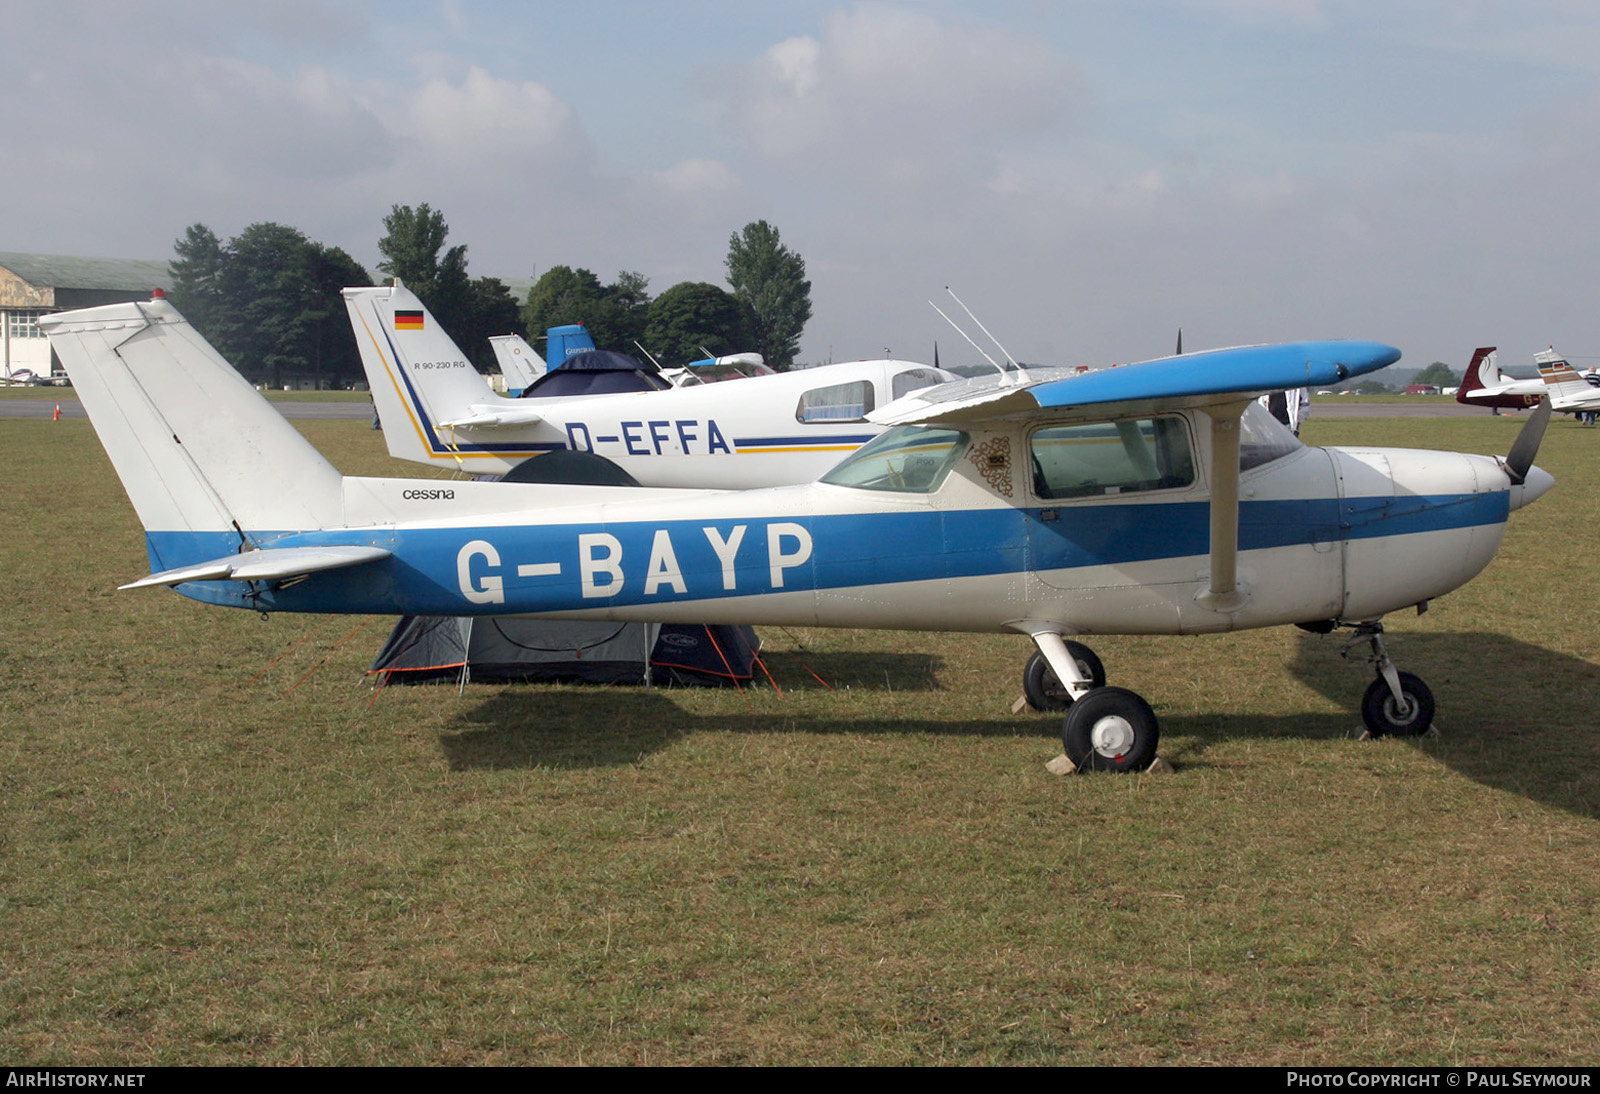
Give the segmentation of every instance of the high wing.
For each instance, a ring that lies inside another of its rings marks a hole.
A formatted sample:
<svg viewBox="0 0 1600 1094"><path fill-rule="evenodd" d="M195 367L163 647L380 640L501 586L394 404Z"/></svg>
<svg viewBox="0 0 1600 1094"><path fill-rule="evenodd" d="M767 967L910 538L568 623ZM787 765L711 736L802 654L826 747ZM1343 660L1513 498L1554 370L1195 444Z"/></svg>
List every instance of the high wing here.
<svg viewBox="0 0 1600 1094"><path fill-rule="evenodd" d="M1241 404L1268 392L1336 383L1387 366L1400 358L1399 350L1379 343L1360 341L1319 341L1231 348L1194 353L1086 372L1070 369L1026 370L942 385L913 393L867 417L881 424L934 424L1029 416L1042 410L1059 411L1077 407L1090 408L1093 415L1143 413Z"/></svg>
<svg viewBox="0 0 1600 1094"><path fill-rule="evenodd" d="M1200 601L1225 612L1238 604L1239 475L1222 473L1222 468L1239 468L1241 414L1255 398L1272 391L1331 384L1383 368L1401 357L1399 349L1379 343L1362 341L1320 341L1211 350L1093 371L1019 371L926 389L898 400L871 419L888 424L943 424L1049 415L1058 421L1072 416L1063 412L1081 408L1084 417L1126 416L1199 408L1210 420L1215 473L1209 509L1210 541L1209 556L1210 582Z"/></svg>

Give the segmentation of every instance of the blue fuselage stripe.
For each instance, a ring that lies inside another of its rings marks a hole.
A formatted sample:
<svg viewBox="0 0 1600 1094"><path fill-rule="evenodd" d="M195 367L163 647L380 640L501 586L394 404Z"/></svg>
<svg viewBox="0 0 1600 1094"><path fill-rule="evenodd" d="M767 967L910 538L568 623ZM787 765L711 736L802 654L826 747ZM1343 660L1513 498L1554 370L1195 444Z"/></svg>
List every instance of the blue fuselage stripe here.
<svg viewBox="0 0 1600 1094"><path fill-rule="evenodd" d="M1209 546L1209 506L1205 502L1069 505L1052 508L959 510L724 519L438 528L385 528L253 535L254 546L371 545L393 551L383 562L322 573L248 602L247 606L307 611L451 614L543 612L865 586L1114 565L1205 555ZM1485 494L1246 502L1241 505L1240 549L1245 551L1502 524L1510 512L1507 492ZM171 532L148 534L153 567L170 568L224 556L239 546L236 534ZM231 581L184 585L185 594L216 603L245 604L246 587ZM463 589L482 590L494 585L501 599L470 602Z"/></svg>

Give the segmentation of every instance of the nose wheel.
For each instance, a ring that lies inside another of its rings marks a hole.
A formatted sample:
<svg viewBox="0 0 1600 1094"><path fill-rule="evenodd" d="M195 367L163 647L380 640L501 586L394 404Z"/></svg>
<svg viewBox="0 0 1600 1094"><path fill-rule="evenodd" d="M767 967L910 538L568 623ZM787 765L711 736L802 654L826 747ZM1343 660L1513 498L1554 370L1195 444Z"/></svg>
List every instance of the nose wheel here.
<svg viewBox="0 0 1600 1094"><path fill-rule="evenodd" d="M1435 711L1435 702L1431 691L1422 679L1411 673L1397 671L1387 653L1381 623L1373 622L1356 625L1354 636L1342 647L1341 656L1348 656L1352 648L1363 642L1369 643L1371 652L1367 659L1374 667L1377 676L1365 691L1361 706L1363 721L1371 737L1413 737L1427 733L1432 728Z"/></svg>
<svg viewBox="0 0 1600 1094"><path fill-rule="evenodd" d="M1372 737L1390 736L1406 737L1423 735L1432 725L1436 705L1431 691L1421 679L1409 672L1397 673L1401 696L1397 698L1384 676L1380 675L1367 688L1362 701L1362 718Z"/></svg>

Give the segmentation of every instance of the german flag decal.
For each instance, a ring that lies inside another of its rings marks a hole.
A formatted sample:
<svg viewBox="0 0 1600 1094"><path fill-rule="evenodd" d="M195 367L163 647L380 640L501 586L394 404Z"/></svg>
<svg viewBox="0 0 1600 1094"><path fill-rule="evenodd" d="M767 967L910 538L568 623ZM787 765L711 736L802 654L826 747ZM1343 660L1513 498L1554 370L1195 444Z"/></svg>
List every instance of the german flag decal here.
<svg viewBox="0 0 1600 1094"><path fill-rule="evenodd" d="M424 312L420 310L397 310L394 314L394 329L398 331L419 331L424 329Z"/></svg>

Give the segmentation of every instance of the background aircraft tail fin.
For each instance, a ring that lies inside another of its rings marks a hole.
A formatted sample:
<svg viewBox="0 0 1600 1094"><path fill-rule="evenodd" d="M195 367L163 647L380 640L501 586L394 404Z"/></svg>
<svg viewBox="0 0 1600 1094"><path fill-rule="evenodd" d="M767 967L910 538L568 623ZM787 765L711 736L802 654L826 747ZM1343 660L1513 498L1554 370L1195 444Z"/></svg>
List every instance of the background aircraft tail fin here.
<svg viewBox="0 0 1600 1094"><path fill-rule="evenodd" d="M547 328L547 342L546 349L549 368L559 368L567 358L577 354L591 351L597 348L585 327L580 324L570 324Z"/></svg>
<svg viewBox="0 0 1600 1094"><path fill-rule="evenodd" d="M451 459L451 437L439 435L439 423L471 417L474 405L491 404L500 399L420 300L398 281L393 286L344 289L343 296L391 456L426 463Z"/></svg>
<svg viewBox="0 0 1600 1094"><path fill-rule="evenodd" d="M342 521L342 476L162 297L146 302L116 304L46 316L39 322L66 369L147 533L154 568L179 566L218 553L218 535L240 549L257 546L255 532L271 534L336 526Z"/></svg>
<svg viewBox="0 0 1600 1094"><path fill-rule="evenodd" d="M1558 403L1564 398L1587 395L1592 389L1581 376L1553 347L1535 354L1534 359L1552 401Z"/></svg>
<svg viewBox="0 0 1600 1094"><path fill-rule="evenodd" d="M1496 359L1496 347L1480 347L1475 350L1456 393L1457 402L1467 403L1469 393L1499 383L1500 377Z"/></svg>
<svg viewBox="0 0 1600 1094"><path fill-rule="evenodd" d="M492 348L510 394L514 396L531 384L547 370L546 362L520 335L510 334L489 338Z"/></svg>

